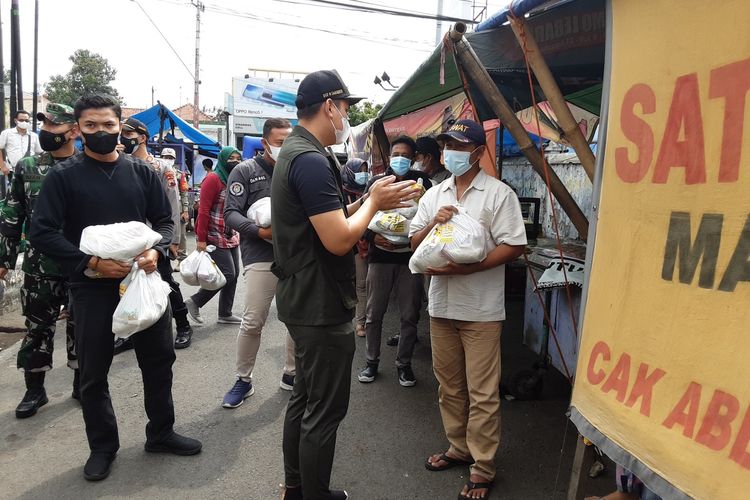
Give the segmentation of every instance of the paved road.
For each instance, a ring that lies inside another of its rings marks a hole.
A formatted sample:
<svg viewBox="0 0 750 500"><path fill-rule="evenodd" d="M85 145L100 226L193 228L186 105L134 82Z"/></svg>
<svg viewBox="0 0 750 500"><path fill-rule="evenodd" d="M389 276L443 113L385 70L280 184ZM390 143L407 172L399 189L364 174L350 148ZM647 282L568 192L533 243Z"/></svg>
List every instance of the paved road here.
<svg viewBox="0 0 750 500"><path fill-rule="evenodd" d="M173 391L179 431L203 440L204 452L192 458L146 454L143 450L145 417L139 371L132 350L115 358L110 374L110 388L120 428L121 448L110 478L97 484L84 481L81 468L88 455L79 404L70 398L72 373L64 365L64 349L58 348L55 357L56 368L47 375L50 403L31 419L15 420L13 410L23 394L22 375L14 369L15 346L0 353L0 497L28 499L99 498L204 499L211 498L257 500L278 498L278 485L284 480L280 447L283 417L289 394L278 387L283 361L284 326L277 319L274 307L265 331L255 375L256 393L235 411L219 407L223 394L232 385L236 327L216 325L216 299L202 310L207 326L197 327L192 348L177 352ZM360 384L354 378L364 359L364 340L358 337L349 414L340 428L332 486L346 488L354 500L399 499L455 499L468 471L455 469L441 473L427 472L422 463L429 454L446 449L437 403L437 385L431 372L427 323L424 314L414 361L418 384L413 389L398 386L394 363L395 349L383 345L380 379L369 385ZM498 454L499 476L492 498L535 499L564 498L573 454L575 430L566 427L567 385L555 374L548 374L542 401L502 403L502 445ZM508 323L503 340L504 373L529 366L532 356L520 345L519 304L510 304L515 320ZM393 310L386 317L384 336L394 331L398 323ZM611 479L598 482L601 495L607 491ZM243 297L241 284L236 297Z"/></svg>

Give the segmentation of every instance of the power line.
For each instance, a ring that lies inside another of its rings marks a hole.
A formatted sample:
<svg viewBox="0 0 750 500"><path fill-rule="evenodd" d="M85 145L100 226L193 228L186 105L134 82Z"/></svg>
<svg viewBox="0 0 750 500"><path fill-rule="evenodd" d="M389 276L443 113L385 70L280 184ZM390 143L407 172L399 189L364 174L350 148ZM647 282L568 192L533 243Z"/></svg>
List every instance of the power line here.
<svg viewBox="0 0 750 500"><path fill-rule="evenodd" d="M182 64L193 80L195 80L195 77L192 72L176 50L169 41L146 11L137 0L130 0L138 6L154 27L158 32L175 55Z"/></svg>
<svg viewBox="0 0 750 500"><path fill-rule="evenodd" d="M363 4L359 5L340 2L332 0L307 0L310 2L323 4L329 6L342 7L351 10L356 10L364 12L384 14L407 17L441 21L462 22L468 24L475 24L475 20L457 18L449 16L427 14L425 13L409 12L402 10L396 10L373 7L369 7ZM292 0L275 0L284 3L301 4L300 2Z"/></svg>
<svg viewBox="0 0 750 500"><path fill-rule="evenodd" d="M433 49L432 45L426 41L412 40L408 40L397 38L390 38L367 32L339 31L327 28L299 24L263 16L253 13L216 5L204 4L206 10L218 14L249 19L266 23L342 36L353 38L368 42L388 45L401 48L405 48L421 52L428 52ZM191 3L174 0L157 0L163 3L186 6ZM316 5L288 0L284 3L303 5L310 7L329 7L322 5ZM404 44L412 44L416 47L404 47ZM291 16L286 17L292 17L296 19L304 19L298 16Z"/></svg>
<svg viewBox="0 0 750 500"><path fill-rule="evenodd" d="M426 42L421 42L414 40L405 40L396 38L374 37L378 35L367 33L372 37L363 36L353 32L344 32L318 27L301 25L260 16L250 13L206 4L206 9L216 13L251 19L268 23L332 34L356 38L361 40L375 43L386 44L402 48L404 43L420 44L426 47L423 49L415 49L423 52L431 50L431 45L428 49Z"/></svg>

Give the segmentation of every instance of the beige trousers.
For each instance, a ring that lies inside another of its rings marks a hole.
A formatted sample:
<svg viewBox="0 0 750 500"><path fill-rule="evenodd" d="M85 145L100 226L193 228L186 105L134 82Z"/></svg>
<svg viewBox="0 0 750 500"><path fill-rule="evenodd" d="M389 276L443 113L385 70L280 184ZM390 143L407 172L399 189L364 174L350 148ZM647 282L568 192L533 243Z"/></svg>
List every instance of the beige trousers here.
<svg viewBox="0 0 750 500"><path fill-rule="evenodd" d="M502 326L500 322L471 322L438 318L431 318L430 329L432 348L433 369L439 384L439 405L444 427L452 455L472 458L475 462L471 469L471 474L478 474L490 480L494 479L496 471L494 460L500 442L500 400L499 396L500 374L500 338Z"/></svg>
<svg viewBox="0 0 750 500"><path fill-rule="evenodd" d="M237 377L246 382L252 382L252 375L260 345L262 329L266 322L272 301L275 294L278 278L270 271L271 263L256 263L246 266L244 270L245 286L245 298L243 315L237 339L237 356L236 361ZM286 351L285 362L283 370L285 374L295 375L294 343L287 331L286 338Z"/></svg>

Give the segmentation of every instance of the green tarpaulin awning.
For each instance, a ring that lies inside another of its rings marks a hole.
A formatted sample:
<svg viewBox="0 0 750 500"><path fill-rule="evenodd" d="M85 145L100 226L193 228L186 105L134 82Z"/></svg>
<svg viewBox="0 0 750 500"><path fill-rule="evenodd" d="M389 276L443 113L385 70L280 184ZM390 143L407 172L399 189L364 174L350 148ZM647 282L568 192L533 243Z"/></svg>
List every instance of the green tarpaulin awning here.
<svg viewBox="0 0 750 500"><path fill-rule="evenodd" d="M604 68L605 18L604 0L581 0L560 5L527 19L527 25L532 32L563 94L568 101L598 116L600 112L601 96ZM495 29L478 33L467 33L466 38L506 99L518 112L531 106L531 98L523 52L508 24ZM413 112L462 92L463 88L452 52L446 49L444 69L445 83L440 85L441 47L437 47L428 58L394 94L378 115L385 121ZM481 120L487 120L496 118L481 94L470 85L470 95ZM535 86L538 102L546 99L540 88Z"/></svg>

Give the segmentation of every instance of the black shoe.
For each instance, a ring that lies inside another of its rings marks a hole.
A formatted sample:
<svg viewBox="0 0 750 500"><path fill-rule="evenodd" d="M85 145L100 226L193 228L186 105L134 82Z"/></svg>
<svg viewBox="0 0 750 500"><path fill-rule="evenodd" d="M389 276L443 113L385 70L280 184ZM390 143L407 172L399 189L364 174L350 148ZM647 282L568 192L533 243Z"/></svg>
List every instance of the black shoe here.
<svg viewBox="0 0 750 500"><path fill-rule="evenodd" d="M393 347L398 346L400 338L400 334L396 334L387 339L386 344L387 345Z"/></svg>
<svg viewBox="0 0 750 500"><path fill-rule="evenodd" d="M116 455L112 453L100 452L92 452L84 467L84 478L89 481L99 481L105 479L110 474L112 465Z"/></svg>
<svg viewBox="0 0 750 500"><path fill-rule="evenodd" d="M202 445L200 441L191 438L185 437L173 432L171 436L165 440L157 443L152 443L146 442L144 447L147 452L158 453L168 453L185 456L199 454L202 448Z"/></svg>
<svg viewBox="0 0 750 500"><path fill-rule="evenodd" d="M348 493L344 490L330 490L330 492L328 496L327 497L328 500L346 500L350 497L348 497Z"/></svg>
<svg viewBox="0 0 750 500"><path fill-rule="evenodd" d="M416 383L416 379L412 370L411 366L407 365L408 366L397 367L399 384L404 387L413 387Z"/></svg>
<svg viewBox="0 0 750 500"><path fill-rule="evenodd" d="M48 399L44 387L44 381L46 372L25 372L24 375L26 390L24 397L17 407L15 413L17 418L27 418L33 416L40 407L48 403Z"/></svg>
<svg viewBox="0 0 750 500"><path fill-rule="evenodd" d="M282 500L303 500L301 485L293 488L285 487L284 486Z"/></svg>
<svg viewBox="0 0 750 500"><path fill-rule="evenodd" d="M358 381L362 383L370 383L374 381L377 376L378 365L373 363L368 362L365 368L361 370L358 376Z"/></svg>
<svg viewBox="0 0 750 500"><path fill-rule="evenodd" d="M123 339L118 337L114 342L114 350L113 355L117 355L123 352L134 348L131 338Z"/></svg>
<svg viewBox="0 0 750 500"><path fill-rule="evenodd" d="M189 347L191 344L191 339L193 331L190 325L178 328L174 344L174 349L183 349Z"/></svg>
<svg viewBox="0 0 750 500"><path fill-rule="evenodd" d="M80 402L80 369L75 369L74 371L73 388L71 396L74 399Z"/></svg>
<svg viewBox="0 0 750 500"><path fill-rule="evenodd" d="M37 413L37 410L42 406L48 403L48 399L44 388L39 389L31 389L27 390L22 400L18 405L15 411L16 418L22 419L30 417Z"/></svg>

